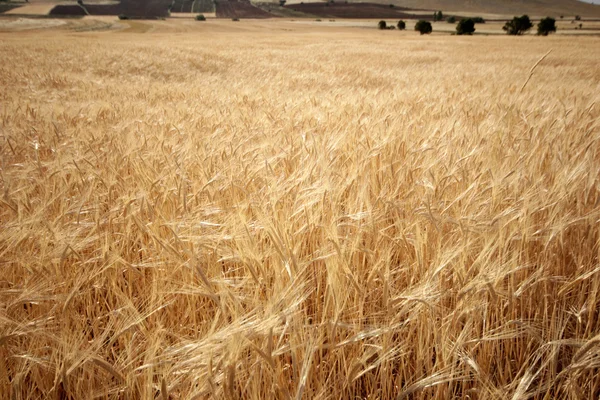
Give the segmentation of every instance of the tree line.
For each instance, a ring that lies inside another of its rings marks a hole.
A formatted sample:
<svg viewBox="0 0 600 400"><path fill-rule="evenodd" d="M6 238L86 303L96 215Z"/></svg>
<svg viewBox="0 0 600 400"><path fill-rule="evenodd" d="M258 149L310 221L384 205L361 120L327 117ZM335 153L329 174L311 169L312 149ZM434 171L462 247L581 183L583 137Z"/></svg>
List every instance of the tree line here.
<svg viewBox="0 0 600 400"><path fill-rule="evenodd" d="M509 35L522 35L531 29L533 25L528 15L523 15L519 17L515 16L511 21L506 22L502 29ZM456 35L472 35L476 29L475 27L476 23L485 23L484 19L480 17L474 17L470 18L464 18L459 21L456 26ZM543 36L556 32L556 20L551 17L545 17L537 24L537 34ZM431 33L433 30L432 24L424 20L418 20L415 25L414 30L420 32L421 35ZM406 22L402 20L398 22L396 26L392 25L387 25L386 21L382 20L378 24L378 28L383 30L388 29L395 29L396 27L400 30L406 29ZM434 14L434 21L439 21L443 19L443 13L439 11ZM456 22L455 17L448 17L446 20L450 23Z"/></svg>

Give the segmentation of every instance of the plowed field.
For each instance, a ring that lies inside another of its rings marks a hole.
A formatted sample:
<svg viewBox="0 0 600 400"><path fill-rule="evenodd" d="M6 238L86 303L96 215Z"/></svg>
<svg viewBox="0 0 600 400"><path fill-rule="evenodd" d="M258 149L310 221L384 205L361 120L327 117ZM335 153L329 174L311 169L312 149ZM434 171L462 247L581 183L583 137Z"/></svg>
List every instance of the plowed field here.
<svg viewBox="0 0 600 400"><path fill-rule="evenodd" d="M391 7L388 5L369 3L334 3L312 2L313 3L296 4L285 6L285 8L316 16L327 18L387 18L410 19L418 19L431 20L433 12L423 10L422 14L406 13L408 9L404 9L400 7Z"/></svg>
<svg viewBox="0 0 600 400"><path fill-rule="evenodd" d="M147 18L167 17L169 7L171 3L169 0L148 0L144 1L138 0L122 0L120 4L94 5L84 5L85 9L77 5L61 5L57 6L50 11L50 15L120 15L122 14L130 17Z"/></svg>
<svg viewBox="0 0 600 400"><path fill-rule="evenodd" d="M211 0L175 0L174 4L172 8L172 12L183 13L207 13L214 12L215 8L214 2Z"/></svg>
<svg viewBox="0 0 600 400"><path fill-rule="evenodd" d="M249 1L239 0L241 1L218 1L216 5L216 16L219 18L269 18L274 17L270 13L252 5Z"/></svg>

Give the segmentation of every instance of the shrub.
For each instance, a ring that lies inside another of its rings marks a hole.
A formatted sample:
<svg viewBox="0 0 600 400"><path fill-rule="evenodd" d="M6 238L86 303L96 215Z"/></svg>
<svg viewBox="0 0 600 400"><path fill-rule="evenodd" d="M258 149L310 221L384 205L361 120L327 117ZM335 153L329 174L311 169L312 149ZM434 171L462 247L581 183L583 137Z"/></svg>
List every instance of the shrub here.
<svg viewBox="0 0 600 400"><path fill-rule="evenodd" d="M528 15L523 15L520 17L514 17L512 21L508 21L503 27L503 29L507 34L512 35L521 35L530 29L533 25L529 19Z"/></svg>
<svg viewBox="0 0 600 400"><path fill-rule="evenodd" d="M389 30L393 30L397 28L393 25L390 25L386 28Z"/></svg>
<svg viewBox="0 0 600 400"><path fill-rule="evenodd" d="M484 18L478 16L470 18L475 22L473 23L482 23L482 24L486 22Z"/></svg>
<svg viewBox="0 0 600 400"><path fill-rule="evenodd" d="M318 22L321 22L321 19L317 19L314 21Z"/></svg>
<svg viewBox="0 0 600 400"><path fill-rule="evenodd" d="M231 18L233 19L231 20L237 22L241 20L238 18Z"/></svg>
<svg viewBox="0 0 600 400"><path fill-rule="evenodd" d="M406 29L406 25L405 21L401 20L397 23L397 28L400 30L404 30Z"/></svg>
<svg viewBox="0 0 600 400"><path fill-rule="evenodd" d="M386 21L382 20L380 21L379 21L378 25L378 29L383 30L387 28L387 26Z"/></svg>
<svg viewBox="0 0 600 400"><path fill-rule="evenodd" d="M555 18L547 17L543 18L537 26L537 34L539 35L546 36L550 33L552 33L556 32Z"/></svg>
<svg viewBox="0 0 600 400"><path fill-rule="evenodd" d="M202 14L198 14L197 16L196 14L195 20L198 21L206 21L206 17Z"/></svg>
<svg viewBox="0 0 600 400"><path fill-rule="evenodd" d="M466 19L461 19L461 21L457 24L456 29L456 34L459 35L472 35L475 31L475 23L472 19L468 18Z"/></svg>
<svg viewBox="0 0 600 400"><path fill-rule="evenodd" d="M575 18L575 20L579 21L580 19L581 21L581 17L578 15L576 15Z"/></svg>
<svg viewBox="0 0 600 400"><path fill-rule="evenodd" d="M419 20L415 25L414 30L419 31L421 35L426 34L430 34L432 31L432 26L430 22L422 20Z"/></svg>
<svg viewBox="0 0 600 400"><path fill-rule="evenodd" d="M447 24L448 23L455 23L456 21L456 17L452 16L448 17L446 19Z"/></svg>
<svg viewBox="0 0 600 400"><path fill-rule="evenodd" d="M128 20L129 18L128 16L124 14L121 14L118 16L119 20Z"/></svg>

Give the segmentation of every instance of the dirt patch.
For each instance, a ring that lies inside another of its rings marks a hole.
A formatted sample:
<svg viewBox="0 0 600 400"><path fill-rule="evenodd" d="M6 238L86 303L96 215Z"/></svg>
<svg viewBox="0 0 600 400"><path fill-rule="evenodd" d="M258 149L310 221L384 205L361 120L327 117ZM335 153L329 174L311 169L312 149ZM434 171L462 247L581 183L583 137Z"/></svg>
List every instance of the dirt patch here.
<svg viewBox="0 0 600 400"><path fill-rule="evenodd" d="M120 5L85 5L84 7L77 5L59 5L50 10L50 15L73 15L77 16L94 15L120 15Z"/></svg>
<svg viewBox="0 0 600 400"><path fill-rule="evenodd" d="M134 17L144 17L148 18L163 17L167 17L169 13L169 8L172 2L171 0L122 0L120 5L121 5L122 14Z"/></svg>
<svg viewBox="0 0 600 400"><path fill-rule="evenodd" d="M346 2L326 3L321 2L317 3L310 3L287 5L285 8L319 17L328 18L346 18L350 19L357 18L383 18L406 19L417 19L432 20L432 12L424 10L418 13L411 9L404 9L400 7L391 7L387 5L371 3L344 3Z"/></svg>
<svg viewBox="0 0 600 400"><path fill-rule="evenodd" d="M216 16L219 18L249 18L253 19L260 18L271 18L273 15L251 4L249 0L229 1L221 1L223 0L217 2L216 7Z"/></svg>
<svg viewBox="0 0 600 400"><path fill-rule="evenodd" d="M171 0L123 0L118 4L93 4L81 6L77 5L59 5L53 8L50 12L51 15L73 15L77 16L90 15L125 15L131 18L163 18L168 16Z"/></svg>
<svg viewBox="0 0 600 400"><path fill-rule="evenodd" d="M253 4L261 9L266 11L270 13L273 17L292 18L314 18L314 16L300 12L288 7L281 7L278 3L268 2L254 2Z"/></svg>
<svg viewBox="0 0 600 400"><path fill-rule="evenodd" d="M213 0L175 0L171 9L172 12L183 13L210 13L215 12L215 5Z"/></svg>

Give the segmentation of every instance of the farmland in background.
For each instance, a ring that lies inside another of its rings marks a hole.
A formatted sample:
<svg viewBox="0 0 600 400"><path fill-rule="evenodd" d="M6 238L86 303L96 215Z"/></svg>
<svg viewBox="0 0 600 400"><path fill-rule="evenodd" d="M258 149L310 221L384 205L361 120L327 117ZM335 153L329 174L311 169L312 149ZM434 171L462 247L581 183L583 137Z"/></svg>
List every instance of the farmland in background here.
<svg viewBox="0 0 600 400"><path fill-rule="evenodd" d="M386 7L391 4L400 9L409 10L441 10L448 15L476 15L491 18L510 18L514 15L528 14L537 18L548 16L558 17L562 15L566 18L572 18L576 15L580 15L586 18L600 18L600 4L591 4L576 0L539 0L531 2L500 0L371 0L368 3L377 3ZM201 12L211 13L215 11L211 0L152 0L148 1L140 0L123 0L127 5L126 12L138 15L142 12L151 12L150 17L165 16L163 6L167 8L173 3L173 12L179 13L184 12L196 13ZM43 5L59 5L62 13L80 13L75 1L43 0L29 0L29 2L17 1L10 1L0 2L0 13L17 5L21 6L10 12L19 13L19 8L23 10L23 14L31 14L31 10ZM294 17L299 17L304 14L278 10L279 2L274 0L260 0L252 4L261 3L261 8L267 9L272 7L274 16L280 15ZM83 5L96 6L109 5L118 1L86 0ZM316 3L311 6L326 5L323 1L314 2L301 0L287 0L286 5L290 6L301 3ZM360 5L363 1L347 0L338 0L332 4L356 4ZM161 4L157 13L154 5L157 1ZM106 11L99 11L98 14L105 15Z"/></svg>
<svg viewBox="0 0 600 400"><path fill-rule="evenodd" d="M172 12L189 13L210 13L215 12L215 6L213 0L175 0L173 5Z"/></svg>
<svg viewBox="0 0 600 400"><path fill-rule="evenodd" d="M332 3L316 2L305 3L286 5L285 8L319 17L328 18L374 18L419 19L432 20L433 13L425 10L419 11L404 9L387 5L372 3L346 3L341 1Z"/></svg>
<svg viewBox="0 0 600 400"><path fill-rule="evenodd" d="M255 6L248 0L218 0L216 4L216 16L219 18L270 18L273 16L268 12Z"/></svg>
<svg viewBox="0 0 600 400"><path fill-rule="evenodd" d="M0 13L3 13L19 7L20 5L19 3L19 5L11 3L1 3L0 1Z"/></svg>
<svg viewBox="0 0 600 400"><path fill-rule="evenodd" d="M0 33L0 311L0 398L367 398L572 398L595 398L600 390L600 91L600 40L596 37L421 36L412 31L403 32L366 29L307 21L194 21L132 21L154 31L149 35L107 32L79 34L57 28L34 32Z"/></svg>
<svg viewBox="0 0 600 400"><path fill-rule="evenodd" d="M169 8L172 2L171 0L147 0L143 1L137 0L122 0L118 3L114 4L102 4L64 5L58 5L50 11L50 15L72 15L76 16L91 15L125 15L129 17L139 17L148 18L167 17Z"/></svg>
<svg viewBox="0 0 600 400"><path fill-rule="evenodd" d="M557 17L561 15L570 16L578 15L597 18L600 17L600 6L597 1L595 5L576 0L547 0L525 1L495 0L369 0L369 2L386 5L393 4L398 7L410 9L441 10L445 12L460 14L465 12L469 13L486 14L493 14L509 16L527 14L531 16L544 16L548 15ZM302 0L287 0L286 4L308 3L308 1ZM360 3L363 1L347 0L350 3ZM334 0L336 3L341 2L345 3L346 0Z"/></svg>

